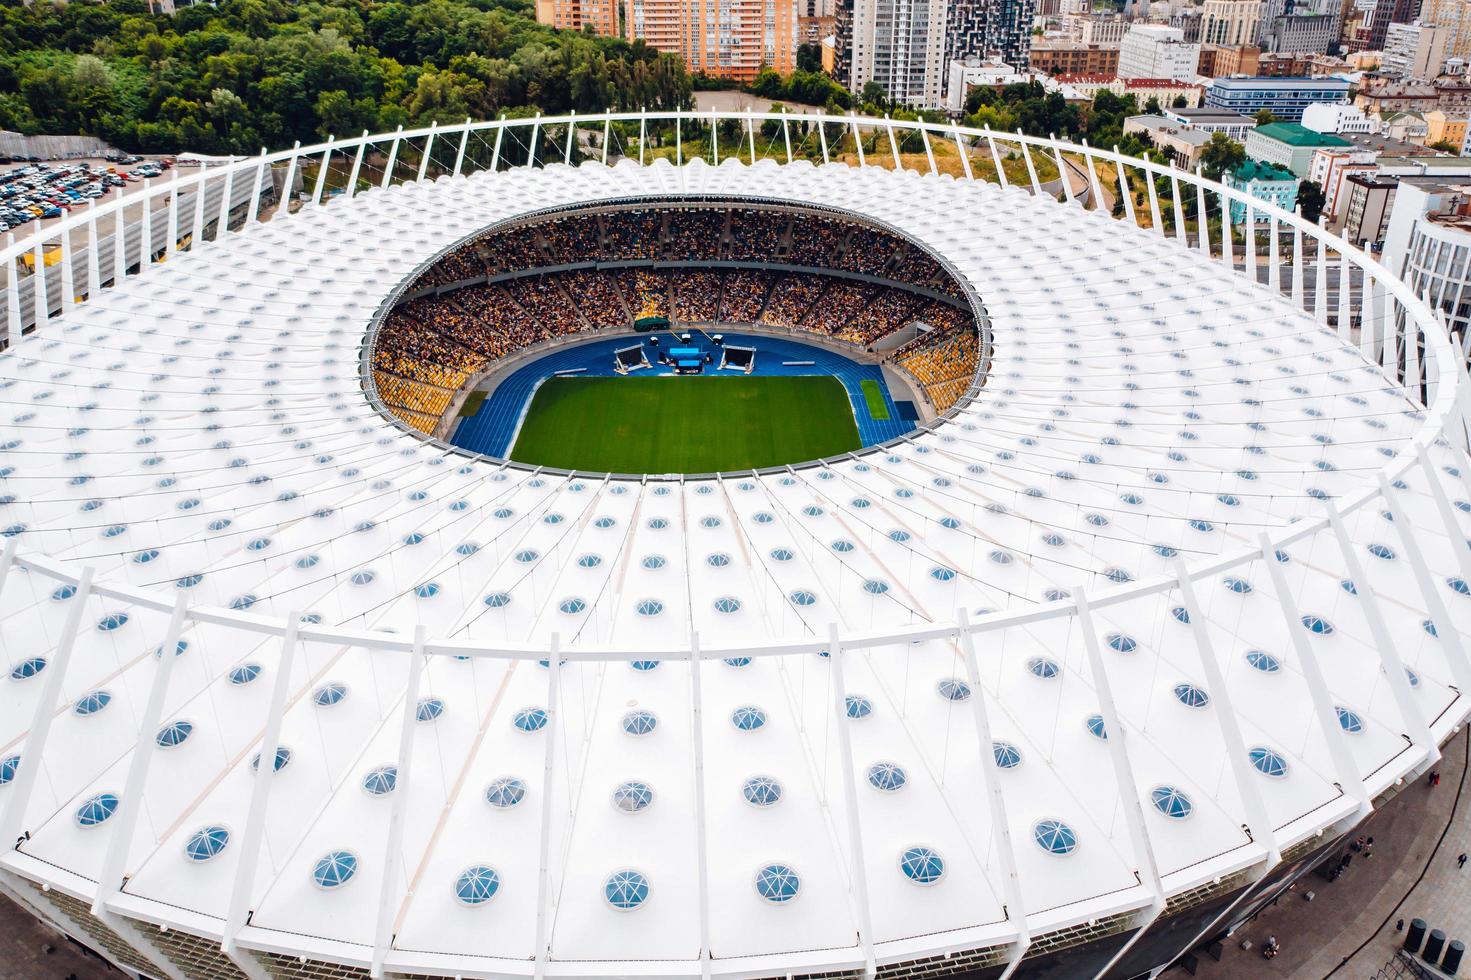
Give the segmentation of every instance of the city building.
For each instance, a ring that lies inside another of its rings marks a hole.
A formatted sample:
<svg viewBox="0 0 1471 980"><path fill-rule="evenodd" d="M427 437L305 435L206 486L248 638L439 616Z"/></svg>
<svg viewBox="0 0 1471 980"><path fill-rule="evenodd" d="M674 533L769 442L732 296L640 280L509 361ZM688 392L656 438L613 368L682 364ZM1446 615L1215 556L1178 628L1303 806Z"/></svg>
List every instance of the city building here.
<svg viewBox="0 0 1471 980"><path fill-rule="evenodd" d="M888 98L903 104L932 108L941 107L944 81L944 55L946 48L946 0L851 0L851 68L847 86L857 93L869 82L878 82ZM965 28L968 32L983 29L972 22Z"/></svg>
<svg viewBox="0 0 1471 980"><path fill-rule="evenodd" d="M1062 30L1070 38L1085 44L1117 48L1131 25L1118 14L1071 14L1062 18Z"/></svg>
<svg viewBox="0 0 1471 980"><path fill-rule="evenodd" d="M1352 144L1339 136L1315 132L1295 123L1275 123L1255 128L1247 134L1245 142L1246 154L1250 159L1286 168L1300 179L1305 179L1308 175L1314 153L1321 148L1350 148Z"/></svg>
<svg viewBox="0 0 1471 980"><path fill-rule="evenodd" d="M1023 80L1027 77L1012 66L1002 63L997 59L984 60L972 58L964 61L956 60L950 62L946 90L946 109L953 114L962 113L969 90L976 87L1003 85Z"/></svg>
<svg viewBox="0 0 1471 980"><path fill-rule="evenodd" d="M801 39L798 0L692 0L627 0L624 29L630 39L642 39L655 49L681 55L689 70L743 82L752 80L764 65L785 73L795 69L795 53Z"/></svg>
<svg viewBox="0 0 1471 980"><path fill-rule="evenodd" d="M1348 100L1350 83L1340 78L1219 78L1212 80L1205 90L1205 105L1227 109L1246 115L1254 115L1263 108L1269 110L1279 119L1297 123L1307 105L1320 102L1343 103Z"/></svg>
<svg viewBox="0 0 1471 980"><path fill-rule="evenodd" d="M1030 65L1031 30L1036 6L1035 0L941 0L930 4L925 19L940 18L944 40L943 64L977 58L996 58L1023 71ZM887 3L893 7L892 20L903 23L904 13L916 7L914 0L854 0L859 3L872 2ZM884 24L880 23L875 42L882 42Z"/></svg>
<svg viewBox="0 0 1471 980"><path fill-rule="evenodd" d="M1210 140L1211 134L1182 124L1174 119L1159 115L1146 115L1130 116L1124 122L1123 131L1124 135L1139 134L1146 136L1154 146L1178 167L1192 171L1199 162L1202 149Z"/></svg>
<svg viewBox="0 0 1471 980"><path fill-rule="evenodd" d="M1282 167L1255 160L1248 160L1234 171L1230 171L1223 175L1223 183L1229 188L1243 192L1252 197L1291 211L1295 207L1299 182L1297 176ZM1233 199L1229 209L1231 223L1235 225L1244 224L1247 219L1247 204ZM1267 224L1271 217L1263 212L1252 210L1253 224Z"/></svg>
<svg viewBox="0 0 1471 980"><path fill-rule="evenodd" d="M1098 92L1106 90L1122 96L1133 95L1139 105L1143 106L1151 99L1155 100L1161 108L1173 105L1177 99L1183 99L1186 108L1199 106L1202 96L1202 87L1197 84L1169 79L1135 78L1101 75L1064 75L1056 77L1055 81L1089 99L1095 98Z"/></svg>
<svg viewBox="0 0 1471 980"><path fill-rule="evenodd" d="M1388 113L1379 117L1378 132L1386 138L1424 146L1429 135L1429 126L1422 112L1407 110Z"/></svg>
<svg viewBox="0 0 1471 980"><path fill-rule="evenodd" d="M536 0L535 9L537 21L560 29L579 30L590 28L600 34L615 37L621 34L619 23L619 7L622 0Z"/></svg>
<svg viewBox="0 0 1471 980"><path fill-rule="evenodd" d="M1201 13L1200 42L1204 45L1234 47L1255 46L1257 42L1262 0L1205 0Z"/></svg>
<svg viewBox="0 0 1471 980"><path fill-rule="evenodd" d="M1418 18L1423 22L1436 25L1447 31L1447 39L1445 45L1445 58L1471 58L1471 0L1422 0Z"/></svg>
<svg viewBox="0 0 1471 980"><path fill-rule="evenodd" d="M1337 42L1340 24L1338 17L1335 13L1294 13L1276 17L1263 26L1260 43L1265 50L1273 52L1291 52L1299 55L1324 54Z"/></svg>
<svg viewBox="0 0 1471 980"><path fill-rule="evenodd" d="M1237 142L1244 142L1247 133L1257 125L1254 119L1232 111L1207 106L1198 108L1164 108L1163 115L1189 128L1207 133L1222 132Z"/></svg>
<svg viewBox="0 0 1471 980"><path fill-rule="evenodd" d="M1363 110L1355 106L1338 103L1314 103L1305 108L1300 122L1303 127L1319 133L1341 134L1356 133L1372 133L1377 131L1377 122L1366 115Z"/></svg>
<svg viewBox="0 0 1471 980"><path fill-rule="evenodd" d="M1330 228L1349 242L1367 250L1376 251L1382 243L1399 183L1397 178L1386 178L1368 173L1351 173L1346 179L1342 194L1344 198Z"/></svg>
<svg viewBox="0 0 1471 980"><path fill-rule="evenodd" d="M1258 74L1259 60L1261 53L1260 49L1254 46L1225 47L1207 44L1202 44L1197 70L1198 75L1208 78L1235 76L1239 75L1254 76Z"/></svg>
<svg viewBox="0 0 1471 980"><path fill-rule="evenodd" d="M1366 30L1359 40L1358 50L1382 51L1385 45L1388 29L1391 24L1412 22L1416 16L1416 10L1420 9L1420 17L1429 23L1444 24L1438 17L1425 14L1424 7L1434 4L1437 0L1375 0L1372 5L1372 12L1365 26Z"/></svg>
<svg viewBox="0 0 1471 980"><path fill-rule="evenodd" d="M1379 132L1371 133L1344 133L1339 135L1357 148L1372 151L1381 157L1401 158L1424 157L1443 157L1447 155L1422 143L1414 143Z"/></svg>
<svg viewBox="0 0 1471 980"><path fill-rule="evenodd" d="M1390 77L1409 80L1425 80L1437 77L1445 60L1449 28L1417 22L1410 24L1391 24L1388 29L1379 72Z"/></svg>
<svg viewBox="0 0 1471 980"><path fill-rule="evenodd" d="M1331 217L1337 213L1344 183L1347 177L1355 173L1372 174L1377 172L1377 155L1374 151L1353 147L1324 147L1318 149L1311 158L1307 178L1318 184L1324 195L1324 203L1322 213Z"/></svg>
<svg viewBox="0 0 1471 980"><path fill-rule="evenodd" d="M1425 142L1427 146L1449 146L1454 148L1453 152L1460 153L1468 135L1468 119L1463 116L1459 117L1453 116L1441 110L1437 109L1424 114L1427 130Z"/></svg>
<svg viewBox="0 0 1471 980"><path fill-rule="evenodd" d="M1402 180L1396 192L1385 232L1381 262L1444 315L1450 332L1459 341L1464 352L1471 337L1471 182L1419 182Z"/></svg>
<svg viewBox="0 0 1471 980"><path fill-rule="evenodd" d="M1048 75L1081 74L1099 74L1113 76L1117 74L1119 51L1117 46L1110 47L1068 40L1039 38L1033 41L1030 55L1032 69Z"/></svg>
<svg viewBox="0 0 1471 980"><path fill-rule="evenodd" d="M1195 78L1199 56L1199 45L1185 41L1183 32L1175 28L1152 24L1135 24L1121 41L1118 73L1127 78L1173 79L1181 81Z"/></svg>

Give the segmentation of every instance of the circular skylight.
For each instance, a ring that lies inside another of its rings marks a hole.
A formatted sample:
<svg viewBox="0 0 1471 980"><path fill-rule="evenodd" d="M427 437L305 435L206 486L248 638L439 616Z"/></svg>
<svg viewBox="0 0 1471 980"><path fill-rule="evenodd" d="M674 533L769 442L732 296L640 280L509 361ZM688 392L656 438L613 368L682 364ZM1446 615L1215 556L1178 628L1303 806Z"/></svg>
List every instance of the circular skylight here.
<svg viewBox="0 0 1471 980"><path fill-rule="evenodd" d="M1078 836L1068 824L1056 819L1044 819L1033 825L1033 838L1036 844L1044 850L1055 855L1066 855L1072 853L1078 846Z"/></svg>
<svg viewBox="0 0 1471 980"><path fill-rule="evenodd" d="M904 876L918 885L930 885L939 881L945 875L945 864L941 857L931 848L923 846L912 846L903 851L899 857L899 867Z"/></svg>
<svg viewBox="0 0 1471 980"><path fill-rule="evenodd" d="M997 767L1003 769L1014 769L1022 763L1022 755L1019 749L1013 744L1006 741L997 740L992 742L994 761Z"/></svg>
<svg viewBox="0 0 1471 980"><path fill-rule="evenodd" d="M604 899L613 908L620 911L634 910L644 904L650 896L650 883L645 875L637 871L626 869L615 872L606 879L603 888Z"/></svg>
<svg viewBox="0 0 1471 980"><path fill-rule="evenodd" d="M362 786L365 792L374 796L382 796L393 792L397 785L398 773L398 767L394 765L386 765L370 770L363 779Z"/></svg>
<svg viewBox="0 0 1471 980"><path fill-rule="evenodd" d="M774 904L783 904L797 897L801 886L800 876L789 866L784 864L772 864L762 867L756 874L754 882L757 893L761 898Z"/></svg>
<svg viewBox="0 0 1471 980"><path fill-rule="evenodd" d="M1163 785L1154 788L1151 792L1151 801L1158 811L1164 815L1173 819L1182 819L1189 816L1193 810L1193 805L1189 797L1181 790L1173 786Z"/></svg>
<svg viewBox="0 0 1471 980"><path fill-rule="evenodd" d="M891 762L879 762L869 767L867 775L868 780L872 786L882 792L891 793L903 788L907 781L907 776L904 770L896 764Z"/></svg>
<svg viewBox="0 0 1471 980"><path fill-rule="evenodd" d="M611 796L611 802L615 809L627 813L634 813L642 811L651 805L654 799L654 792L648 784L637 781L625 781L614 790Z"/></svg>
<svg viewBox="0 0 1471 980"><path fill-rule="evenodd" d="M747 780L742 787L742 793L745 800L753 806L760 807L768 807L778 802L781 798L783 792L780 783L771 776L756 776Z"/></svg>
<svg viewBox="0 0 1471 980"><path fill-rule="evenodd" d="M185 844L184 851L186 858L194 862L204 862L216 856L224 850L228 843L230 836L229 831L222 826L212 825L203 827L191 834Z"/></svg>
<svg viewBox="0 0 1471 980"><path fill-rule="evenodd" d="M119 804L119 798L111 793L102 793L90 797L82 803L75 813L75 820L80 827L90 827L102 823L111 817L116 811Z"/></svg>
<svg viewBox="0 0 1471 980"><path fill-rule="evenodd" d="M487 803L496 808L505 809L511 808L522 802L526 794L526 787L522 779L507 776L496 779L488 786L485 795Z"/></svg>
<svg viewBox="0 0 1471 980"><path fill-rule="evenodd" d="M318 860L312 869L312 880L319 888L332 889L345 885L358 871L358 858L353 852L345 850L335 850L327 853Z"/></svg>
<svg viewBox="0 0 1471 980"><path fill-rule="evenodd" d="M498 892L502 881L497 871L485 865L474 865L462 872L456 880L454 888L456 898L462 905L475 906L490 901Z"/></svg>
<svg viewBox="0 0 1471 980"><path fill-rule="evenodd" d="M1286 759L1275 750L1264 746L1258 746L1250 749L1248 753L1248 757L1251 763L1257 770L1265 775L1273 777L1285 777L1289 768Z"/></svg>
<svg viewBox="0 0 1471 980"><path fill-rule="evenodd" d="M731 717L731 724L740 731L754 731L763 727L766 723L766 713L758 707L750 705L744 705L733 710Z"/></svg>

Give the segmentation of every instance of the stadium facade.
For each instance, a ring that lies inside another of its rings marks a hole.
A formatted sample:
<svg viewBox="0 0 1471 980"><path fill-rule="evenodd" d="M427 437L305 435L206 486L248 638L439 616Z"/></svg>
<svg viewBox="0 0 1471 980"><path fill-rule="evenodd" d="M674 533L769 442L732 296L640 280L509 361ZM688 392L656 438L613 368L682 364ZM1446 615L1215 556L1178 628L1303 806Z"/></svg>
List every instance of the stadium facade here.
<svg viewBox="0 0 1471 980"><path fill-rule="evenodd" d="M1464 366L1436 315L1398 279L1323 229L1255 201L1275 233L1264 252L1186 238L1187 215L1220 215L1237 192L1154 164L1044 140L885 120L739 115L740 142L686 161L681 136L712 117L632 116L485 123L380 136L263 156L193 175L135 210L170 227L163 252L104 270L73 246L107 210L73 217L0 255L59 253L7 292L0 570L0 889L123 968L147 977L814 976L1148 976L1272 900L1385 799L1435 761L1471 690L1471 475L1466 458ZM551 210L711 200L772 202L850 216L923 244L959 285L986 329L971 383L947 413L907 435L845 456L741 473L625 476L550 470L467 453L414 429L381 400L372 338L409 283L486 229ZM170 195L225 181L291 187L306 172L306 204L294 213L153 213ZM620 153L619 128L669 133L675 161ZM1115 221L1100 186L1127 171L1153 178ZM1088 177L1045 193L1034 164L1041 154ZM1003 155L1024 159L1030 187L1007 184ZM923 146L917 171L901 167L900 139ZM847 132L857 166L825 162ZM820 140L823 165L799 158Z"/></svg>

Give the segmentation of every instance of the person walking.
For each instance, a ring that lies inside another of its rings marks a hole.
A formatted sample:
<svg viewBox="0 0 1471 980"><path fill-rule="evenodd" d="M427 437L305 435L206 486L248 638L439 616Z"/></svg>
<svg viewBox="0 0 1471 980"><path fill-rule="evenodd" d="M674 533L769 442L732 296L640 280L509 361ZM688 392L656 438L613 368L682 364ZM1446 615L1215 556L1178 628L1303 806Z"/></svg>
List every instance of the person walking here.
<svg viewBox="0 0 1471 980"><path fill-rule="evenodd" d="M1458 866L1458 870L1464 868L1465 864L1467 863L1468 857L1467 853L1463 852L1457 857Z"/></svg>

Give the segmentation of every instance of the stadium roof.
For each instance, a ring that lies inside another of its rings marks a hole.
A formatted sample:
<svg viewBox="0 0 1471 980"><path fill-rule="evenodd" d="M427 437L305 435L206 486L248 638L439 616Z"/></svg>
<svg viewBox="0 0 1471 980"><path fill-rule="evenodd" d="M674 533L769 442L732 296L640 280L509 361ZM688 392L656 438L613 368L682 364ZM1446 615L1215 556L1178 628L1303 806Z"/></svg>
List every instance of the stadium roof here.
<svg viewBox="0 0 1471 980"><path fill-rule="evenodd" d="M1464 498L1457 453L1421 433L1425 416L1350 342L1209 257L1154 232L993 184L869 168L627 163L529 169L394 186L228 236L98 295L0 355L0 387L12 411L3 458L5 531L29 558L0 589L0 631L11 679L0 681L0 746L43 748L29 797L11 813L30 836L5 862L31 878L86 895L115 859L128 878L113 907L210 936L223 934L259 786L270 786L242 945L366 964L383 908L392 922L391 969L528 972L541 935L555 958L589 974L687 970L707 947L723 972L810 972L922 956L1098 922L1227 879L1351 817L1421 759L1464 711L1457 689L1471 607L1429 480ZM886 449L837 462L722 479L611 479L510 467L421 441L364 399L358 348L390 292L424 262L490 224L551 206L693 195L804 202L861 212L935 248L984 304L995 345L989 373L957 418ZM1325 531L1246 561L1224 557L1374 488L1375 473L1427 451L1391 505L1354 508L1342 519L1357 571ZM156 753L130 840L108 836L136 746ZM1179 560L1222 563L1189 594L1158 587ZM178 595L214 610L168 645L170 606ZM435 644L422 676L403 653L422 629ZM1428 568L1445 606L1432 613L1409 568ZM249 631L302 616L300 644ZM1087 620L1051 614L1084 591L1098 598ZM45 662L75 629L62 687ZM256 765L277 718L284 755ZM995 623L971 645L956 616ZM1404 528L1416 527L1425 562L1411 562ZM108 588L79 595L83 566ZM25 741L35 718L50 719L43 743ZM159 731L141 728L157 690Z"/></svg>

